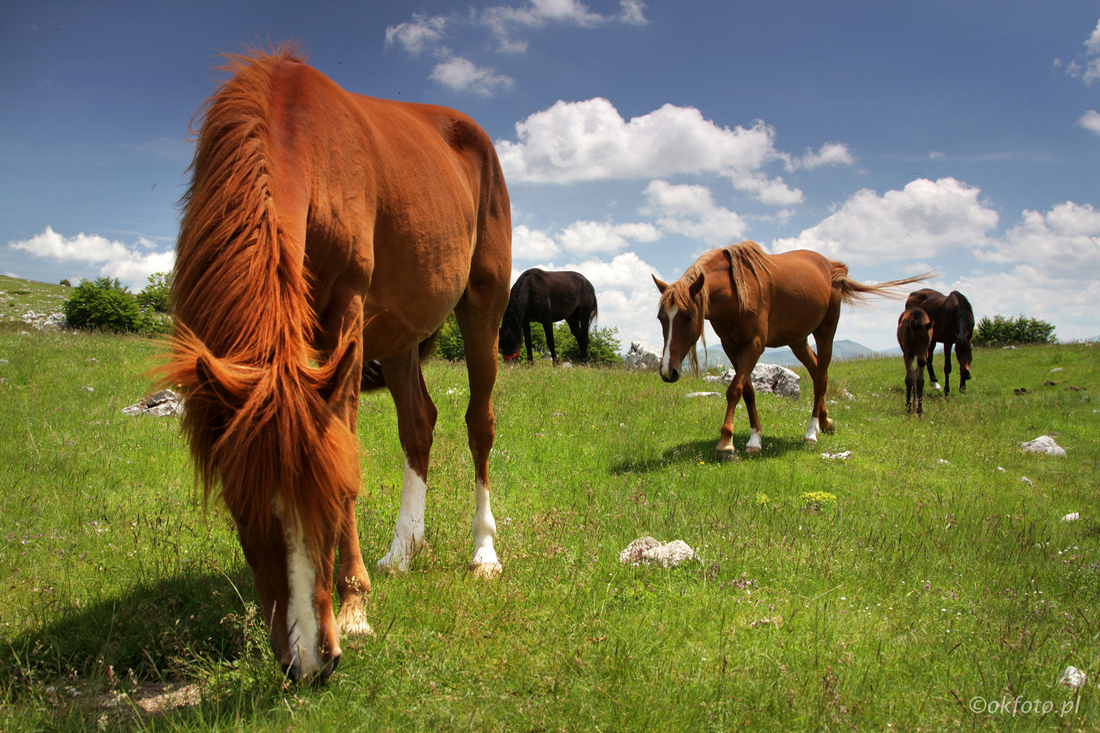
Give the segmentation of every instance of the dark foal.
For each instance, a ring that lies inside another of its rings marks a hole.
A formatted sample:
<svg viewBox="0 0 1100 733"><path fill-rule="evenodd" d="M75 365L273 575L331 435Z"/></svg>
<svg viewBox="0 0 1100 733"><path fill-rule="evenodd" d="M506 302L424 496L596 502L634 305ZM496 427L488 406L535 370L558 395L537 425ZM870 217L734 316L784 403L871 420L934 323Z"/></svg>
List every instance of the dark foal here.
<svg viewBox="0 0 1100 733"><path fill-rule="evenodd" d="M897 338L901 348L906 370L905 384L906 388L906 410L910 413L913 409L913 393L916 392L916 413L918 417L923 416L924 371L927 364L932 346L934 327L928 315L921 308L911 308L904 311L898 319ZM914 359L917 363L914 370Z"/></svg>

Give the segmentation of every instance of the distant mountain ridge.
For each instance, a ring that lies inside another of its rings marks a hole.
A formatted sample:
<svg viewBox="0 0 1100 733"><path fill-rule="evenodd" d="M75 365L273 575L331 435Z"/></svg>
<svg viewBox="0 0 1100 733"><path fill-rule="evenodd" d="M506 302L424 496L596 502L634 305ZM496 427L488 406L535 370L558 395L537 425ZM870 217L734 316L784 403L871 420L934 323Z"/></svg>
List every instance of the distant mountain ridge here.
<svg viewBox="0 0 1100 733"><path fill-rule="evenodd" d="M833 361L873 357L879 353L859 343L849 340L838 340L833 343ZM802 364L788 347L767 348L758 363L777 364L781 366L797 366ZM721 346L707 346L706 353L700 348L697 352L700 365L719 366L729 368L731 364Z"/></svg>

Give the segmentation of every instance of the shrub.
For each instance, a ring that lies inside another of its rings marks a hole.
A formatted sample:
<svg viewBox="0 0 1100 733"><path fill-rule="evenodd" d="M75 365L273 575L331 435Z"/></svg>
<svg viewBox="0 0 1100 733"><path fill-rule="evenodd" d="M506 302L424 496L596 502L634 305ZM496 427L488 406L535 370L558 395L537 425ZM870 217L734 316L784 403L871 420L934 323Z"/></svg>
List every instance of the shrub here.
<svg viewBox="0 0 1100 733"><path fill-rule="evenodd" d="M997 314L992 320L984 317L979 321L973 337L973 344L977 346L996 346L1018 344L1046 344L1055 342L1053 325L1041 320L1026 318L1022 315L1013 320Z"/></svg>
<svg viewBox="0 0 1100 733"><path fill-rule="evenodd" d="M72 287L71 283L66 277L65 279L61 279L59 284L62 286L68 287Z"/></svg>
<svg viewBox="0 0 1100 733"><path fill-rule="evenodd" d="M171 273L159 272L148 276L149 284L136 296L138 304L143 308L151 308L159 313L167 313L169 309L169 300L171 284Z"/></svg>
<svg viewBox="0 0 1100 733"><path fill-rule="evenodd" d="M436 356L451 361L463 361L465 356L464 343L453 311L448 317L440 330L436 343Z"/></svg>
<svg viewBox="0 0 1100 733"><path fill-rule="evenodd" d="M62 310L70 327L85 329L103 329L118 332L133 332L141 330L142 316L138 301L118 280L100 276L94 282L82 281L73 294L63 305Z"/></svg>

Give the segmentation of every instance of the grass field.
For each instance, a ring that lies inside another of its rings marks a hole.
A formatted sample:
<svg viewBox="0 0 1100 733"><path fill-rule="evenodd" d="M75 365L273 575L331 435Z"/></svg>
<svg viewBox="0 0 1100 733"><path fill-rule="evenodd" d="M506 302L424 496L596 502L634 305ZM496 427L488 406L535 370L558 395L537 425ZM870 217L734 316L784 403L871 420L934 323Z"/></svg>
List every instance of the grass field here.
<svg viewBox="0 0 1100 733"><path fill-rule="evenodd" d="M901 358L835 364L829 393L838 430L814 447L802 445L810 399L759 398L765 451L722 466L713 459L725 400L684 396L714 388L690 377L668 386L652 373L522 366L502 368L495 398L498 438L490 465L504 577L491 583L469 576L472 473L462 418L468 391L462 366L431 361L425 372L440 413L429 480L428 551L402 576L376 576L369 611L377 636L345 641L342 666L325 687L288 687L270 658L247 567L225 515L196 505L186 447L174 418L132 418L120 410L144 396L151 343L125 337L62 333L0 322L0 579L0 729L7 730L639 730L1093 730L1100 726L1100 444L1100 345L1089 344L978 351L967 395L927 395L923 421L905 414ZM362 488L359 525L369 566L390 546L403 466L390 396L376 392L361 399ZM674 570L620 566L618 552L642 535L687 541L703 560ZM1049 434L1069 453L1063 458L1024 454L1019 444ZM1078 689L1058 682L1068 665L1088 675ZM749 428L741 415L735 444L743 449ZM825 452L851 451L847 459L823 459Z"/></svg>

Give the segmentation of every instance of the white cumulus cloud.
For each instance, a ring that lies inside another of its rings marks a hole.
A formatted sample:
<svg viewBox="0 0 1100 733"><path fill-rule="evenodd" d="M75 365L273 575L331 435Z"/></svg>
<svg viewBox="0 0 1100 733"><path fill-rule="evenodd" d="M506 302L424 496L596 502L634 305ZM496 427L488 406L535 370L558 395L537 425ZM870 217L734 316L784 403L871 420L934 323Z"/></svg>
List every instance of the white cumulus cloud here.
<svg viewBox="0 0 1100 733"><path fill-rule="evenodd" d="M162 252L154 251L155 243L140 237L136 245L129 245L97 235L88 235L80 233L74 237L64 237L47 226L43 233L26 240L8 242L9 246L36 256L87 266L99 266L99 275L118 279L135 291L142 289L147 283L150 274L172 270L174 261L174 251Z"/></svg>
<svg viewBox="0 0 1100 733"><path fill-rule="evenodd" d="M849 262L871 263L931 257L954 249L979 249L989 244L988 233L998 226L999 214L980 200L980 190L951 178L934 180L918 179L907 184L903 190L891 190L880 196L875 191L864 189L854 194L834 213L817 225L801 232L798 237L776 240L771 248L777 252L806 248Z"/></svg>
<svg viewBox="0 0 1100 733"><path fill-rule="evenodd" d="M490 96L499 90L511 89L515 81L509 76L497 73L492 69L479 67L463 57L452 57L435 66L431 74L432 80L457 92L470 91L481 96Z"/></svg>
<svg viewBox="0 0 1100 733"><path fill-rule="evenodd" d="M644 191L648 203L640 209L640 213L658 217L657 225L662 231L679 234L694 238L715 246L740 240L748 228L747 223L736 213L716 204L709 188L701 185L675 185L659 179L649 183Z"/></svg>
<svg viewBox="0 0 1100 733"><path fill-rule="evenodd" d="M1055 206L1047 213L1025 210L1019 223L1007 232L1003 241L975 253L981 261L1000 263L1024 263L1049 277L1077 281L1089 281L1100 280L1100 212L1087 203L1083 205L1068 201Z"/></svg>
<svg viewBox="0 0 1100 733"><path fill-rule="evenodd" d="M1088 110L1082 117L1077 120L1078 126L1095 133L1100 134L1100 113L1095 110Z"/></svg>
<svg viewBox="0 0 1100 733"><path fill-rule="evenodd" d="M704 118L698 109L667 104L648 114L625 121L611 102L601 97L578 102L560 101L548 109L533 114L516 125L518 141L500 140L495 145L508 181L562 184L583 181L669 177L680 174L716 174L728 178L735 187L768 204L789 205L802 201L802 191L790 187L779 177L770 177L762 169L772 161L789 161L789 157L775 149L773 128L758 120L750 127L723 128Z"/></svg>

